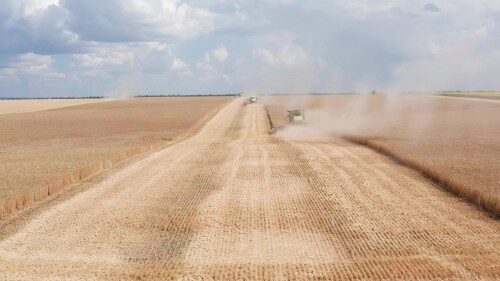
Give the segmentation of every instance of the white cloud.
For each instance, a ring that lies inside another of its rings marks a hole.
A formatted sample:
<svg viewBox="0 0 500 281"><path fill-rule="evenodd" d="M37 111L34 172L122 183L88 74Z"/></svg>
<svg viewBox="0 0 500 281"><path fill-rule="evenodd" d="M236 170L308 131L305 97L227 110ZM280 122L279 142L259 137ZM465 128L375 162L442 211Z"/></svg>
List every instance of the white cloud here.
<svg viewBox="0 0 500 281"><path fill-rule="evenodd" d="M139 73L142 79L164 83L165 87L176 85L207 91L212 87L229 91L249 90L268 91L349 91L364 88L411 90L424 88L437 90L448 89L500 88L500 83L494 79L500 75L500 70L494 63L499 60L500 32L500 2L489 0L425 0L405 1L393 0L307 1L285 0L274 1L256 0L131 0L127 1L113 0L8 0L0 6L0 61L2 77L25 77L29 79L57 74L53 69L55 65L71 79L90 77L96 81L100 78L102 88L118 79ZM30 58L31 62L18 54L48 55ZM153 83L143 83L143 87L151 87ZM214 43L225 43L213 49Z"/></svg>
<svg viewBox="0 0 500 281"><path fill-rule="evenodd" d="M185 70L189 68L189 65L185 63L185 62L178 58L174 58L174 59L171 66L171 70L177 71L181 71Z"/></svg>
<svg viewBox="0 0 500 281"><path fill-rule="evenodd" d="M170 69L171 70L176 73L179 77L188 77L193 75L192 71L190 70L190 66L179 58L175 57L172 62Z"/></svg>
<svg viewBox="0 0 500 281"><path fill-rule="evenodd" d="M201 81L209 81L215 79L217 75L216 71L207 60L210 57L205 57L205 60L199 61L196 65L197 70L199 74L198 77L199 77Z"/></svg>
<svg viewBox="0 0 500 281"><path fill-rule="evenodd" d="M279 46L274 40L268 42L266 48L259 48L252 51L251 55L240 61L239 71L236 78L240 84L244 85L244 90L249 92L262 93L270 92L291 93L301 92L320 91L323 85L331 82L323 80L330 80L334 79L332 72L326 68L325 63L320 59L308 53L303 46L298 45L294 40L293 36Z"/></svg>
<svg viewBox="0 0 500 281"><path fill-rule="evenodd" d="M60 5L59 1L51 0L44 0L40 1L30 0L21 0L17 1L12 1L0 7L0 52L15 53L25 53L30 52L51 54L75 51L78 47L79 38L78 34L69 29L66 23L71 15L65 8Z"/></svg>
<svg viewBox="0 0 500 281"><path fill-rule="evenodd" d="M78 53L86 49L89 43L98 42L117 42L121 43L178 40L189 39L213 30L215 15L210 11L176 0L133 0L129 1L109 0L104 2L99 0L16 0L0 5L0 52L17 53L33 52L50 54L71 53Z"/></svg>
<svg viewBox="0 0 500 281"><path fill-rule="evenodd" d="M105 52L85 54L78 54L73 56L77 64L85 68L92 68L115 67L130 67L134 65L135 55L131 52L122 52L119 51L115 52Z"/></svg>
<svg viewBox="0 0 500 281"><path fill-rule="evenodd" d="M113 43L94 43L87 53L77 54L73 55L72 67L86 76L102 76L108 73L123 73L121 74L140 72L162 71L168 68L168 64L172 57L172 53L168 45L157 42L142 42L138 43L121 44Z"/></svg>
<svg viewBox="0 0 500 281"><path fill-rule="evenodd" d="M500 50L485 45L489 32L483 29L472 30L451 36L451 38L436 38L430 44L431 55L404 62L394 70L394 78L389 88L396 91L410 89L419 91L448 90L491 90L498 89L500 85L497 78L500 73L500 65L496 62L500 61Z"/></svg>
<svg viewBox="0 0 500 281"><path fill-rule="evenodd" d="M157 40L161 38L174 38L187 39L212 30L214 23L214 16L210 11L198 8L192 5L174 0L133 0L129 1L111 0L104 2L100 0L89 0L85 1L75 0L66 0L63 5L72 13L73 17L69 22L69 26L87 40L115 42L126 41L142 41Z"/></svg>
<svg viewBox="0 0 500 281"><path fill-rule="evenodd" d="M147 27L156 28L159 34L173 35L182 38L187 38L192 37L211 29L212 25L213 15L208 11L194 7L185 3L180 3L176 0L146 1L148 0L135 0L124 3L124 15L128 15L132 21L139 24Z"/></svg>
<svg viewBox="0 0 500 281"><path fill-rule="evenodd" d="M229 53L226 47L222 45L208 52L205 52L202 58L198 60L196 64L197 78L198 76L200 81L206 82L215 80L220 79L227 82L229 80L229 76L225 74L218 69L222 64L216 64L215 62L221 63L227 60Z"/></svg>
<svg viewBox="0 0 500 281"><path fill-rule="evenodd" d="M223 62L228 58L229 54L229 53L226 47L222 46L219 47L211 51L211 55L219 62Z"/></svg>
<svg viewBox="0 0 500 281"><path fill-rule="evenodd" d="M22 1L18 1L18 6L19 4L22 11L25 16L35 16L35 17L39 14L44 12L48 7L53 6L59 6L59 0L26 0Z"/></svg>
<svg viewBox="0 0 500 281"><path fill-rule="evenodd" d="M14 61L6 65L6 67L0 69L0 76L4 80L21 81L23 77L35 77L48 80L53 79L63 78L66 76L62 73L60 73L53 70L52 67L54 61L51 56L46 56L38 55L31 53L19 55L15 57Z"/></svg>
<svg viewBox="0 0 500 281"><path fill-rule="evenodd" d="M269 65L275 66L296 67L300 67L306 65L310 63L311 58L306 51L302 48L292 43L288 43L283 46L275 52L273 52L267 49L263 48L254 51L255 55L264 62Z"/></svg>

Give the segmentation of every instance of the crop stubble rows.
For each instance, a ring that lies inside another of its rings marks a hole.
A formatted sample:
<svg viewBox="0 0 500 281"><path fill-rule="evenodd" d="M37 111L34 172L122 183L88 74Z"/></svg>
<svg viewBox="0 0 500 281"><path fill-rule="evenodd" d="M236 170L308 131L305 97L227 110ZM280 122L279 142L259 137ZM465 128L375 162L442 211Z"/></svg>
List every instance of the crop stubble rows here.
<svg viewBox="0 0 500 281"><path fill-rule="evenodd" d="M233 280L238 279L353 279L392 280L397 278L410 279L472 279L495 280L499 275L500 227L498 222L444 192L419 175L366 148L335 139L302 141L283 140L267 135L269 128L264 106L256 104L244 106L239 99L225 108L194 137L158 152L125 168L95 187L77 195L39 214L21 230L0 240L0 279L66 278L147 279L175 279L184 277Z"/></svg>
<svg viewBox="0 0 500 281"><path fill-rule="evenodd" d="M267 104L272 121L277 128L286 124L286 110L298 108L307 109L308 126L320 131L321 134L340 136L382 152L415 169L442 184L442 186L453 193L474 203L495 215L500 217L500 121L498 117L500 113L499 101L442 97L402 95L334 95L332 96L297 96L265 97L261 99Z"/></svg>

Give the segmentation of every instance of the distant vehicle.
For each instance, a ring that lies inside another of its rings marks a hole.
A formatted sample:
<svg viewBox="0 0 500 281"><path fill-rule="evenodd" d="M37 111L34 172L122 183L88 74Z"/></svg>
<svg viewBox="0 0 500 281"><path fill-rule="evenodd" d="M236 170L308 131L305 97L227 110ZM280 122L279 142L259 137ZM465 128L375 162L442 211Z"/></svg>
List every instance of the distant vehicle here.
<svg viewBox="0 0 500 281"><path fill-rule="evenodd" d="M288 118L290 123L296 123L294 124L301 123L305 123L305 111L303 110L290 110L292 111L288 111Z"/></svg>
<svg viewBox="0 0 500 281"><path fill-rule="evenodd" d="M250 99L250 103L254 103L257 102L257 97L255 96L251 96Z"/></svg>
<svg viewBox="0 0 500 281"><path fill-rule="evenodd" d="M237 94L239 95L237 96L241 97L245 94L242 92L241 92Z"/></svg>

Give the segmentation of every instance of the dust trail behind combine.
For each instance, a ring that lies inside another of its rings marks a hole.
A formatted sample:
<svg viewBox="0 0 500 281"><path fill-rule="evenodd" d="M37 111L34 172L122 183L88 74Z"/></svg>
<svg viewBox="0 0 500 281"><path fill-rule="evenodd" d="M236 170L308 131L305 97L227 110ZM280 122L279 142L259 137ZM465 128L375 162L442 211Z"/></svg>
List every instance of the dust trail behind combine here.
<svg viewBox="0 0 500 281"><path fill-rule="evenodd" d="M281 139L268 135L269 126L264 106L257 104L243 106L240 98L225 108L194 137L153 154L124 168L93 188L34 215L31 221L18 231L5 234L0 242L0 279L130 279L171 279L184 278L225 280L246 279L302 280L307 279L366 279L377 280L410 279L472 279L494 280L499 276L500 238L499 222L444 192L412 170L397 165L388 159L366 148L337 140L296 141Z"/></svg>

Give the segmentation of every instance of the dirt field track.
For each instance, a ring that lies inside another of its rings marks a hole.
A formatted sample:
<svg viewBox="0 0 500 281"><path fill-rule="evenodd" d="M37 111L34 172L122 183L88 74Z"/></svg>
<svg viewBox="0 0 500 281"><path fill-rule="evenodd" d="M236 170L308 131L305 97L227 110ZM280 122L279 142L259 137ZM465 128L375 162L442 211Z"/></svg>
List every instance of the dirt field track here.
<svg viewBox="0 0 500 281"><path fill-rule="evenodd" d="M498 280L500 273L500 222L441 190L412 170L405 168L366 148L338 140L291 141L268 135L269 125L264 106L257 104L242 106L243 100L239 99L223 109L195 136L110 172L108 176L85 183L92 186L67 198L56 200L0 228L0 280L109 279L203 280L272 280Z"/></svg>

